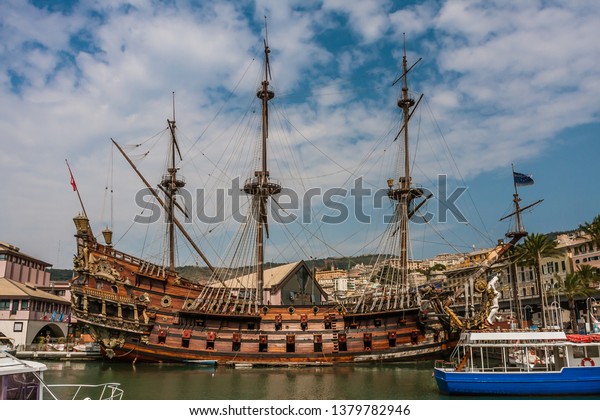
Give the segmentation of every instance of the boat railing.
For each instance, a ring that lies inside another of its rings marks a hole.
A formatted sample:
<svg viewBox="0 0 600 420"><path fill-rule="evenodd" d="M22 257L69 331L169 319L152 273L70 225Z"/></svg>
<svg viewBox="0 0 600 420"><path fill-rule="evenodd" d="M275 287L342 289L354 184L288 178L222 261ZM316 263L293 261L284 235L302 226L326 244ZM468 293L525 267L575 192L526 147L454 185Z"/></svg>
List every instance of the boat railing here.
<svg viewBox="0 0 600 420"><path fill-rule="evenodd" d="M123 396L124 392L120 387L120 383L86 384L47 384L42 381L43 386L45 390L45 396L48 395L50 399L57 400L121 400Z"/></svg>
<svg viewBox="0 0 600 420"><path fill-rule="evenodd" d="M434 365L435 368L443 370L455 370L457 365L454 361L440 360L435 360Z"/></svg>
<svg viewBox="0 0 600 420"><path fill-rule="evenodd" d="M123 303L131 304L132 305L137 303L135 299L110 292L93 289L89 287L85 287L72 285L70 290L80 293L84 293L90 296L102 299L114 300Z"/></svg>

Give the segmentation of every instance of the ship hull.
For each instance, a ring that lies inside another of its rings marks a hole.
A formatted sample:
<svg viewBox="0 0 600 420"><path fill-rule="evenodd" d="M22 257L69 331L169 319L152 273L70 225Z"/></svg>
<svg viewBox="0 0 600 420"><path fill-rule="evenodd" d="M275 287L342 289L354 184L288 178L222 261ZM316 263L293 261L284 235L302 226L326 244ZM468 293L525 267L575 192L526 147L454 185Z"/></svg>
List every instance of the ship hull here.
<svg viewBox="0 0 600 420"><path fill-rule="evenodd" d="M396 343L390 343L387 337L390 330L364 328L358 331L340 330L293 330L289 328L283 332L259 330L229 330L208 328L193 331L186 335L186 329L170 327L162 342L161 330L152 331L149 335L127 334L123 343L111 347L101 344L105 355L112 360L177 363L186 362L214 361L219 364L250 364L260 366L293 365L322 365L352 363L373 363L394 362L431 359L446 355L455 343L449 339L435 340L427 334L418 334L417 342L413 343L414 336L412 330L395 329ZM122 332L105 327L95 325L90 327L96 336L118 336ZM365 334L372 334L370 343L365 344ZM345 347L338 339L345 334ZM266 329L269 320L260 322ZM189 342L181 336L190 337Z"/></svg>
<svg viewBox="0 0 600 420"><path fill-rule="evenodd" d="M417 308L385 310L385 305L373 306L374 310L356 313L340 304L322 303L311 305L254 305L227 301L207 307L200 307L193 302L205 286L185 280L166 270L99 244L80 239L76 271L80 274L71 282L72 314L90 333L100 345L108 359L147 362L191 362L214 361L220 364L249 363L255 365L363 363L392 362L440 358L456 344L454 337L444 330L437 319L427 317Z"/></svg>

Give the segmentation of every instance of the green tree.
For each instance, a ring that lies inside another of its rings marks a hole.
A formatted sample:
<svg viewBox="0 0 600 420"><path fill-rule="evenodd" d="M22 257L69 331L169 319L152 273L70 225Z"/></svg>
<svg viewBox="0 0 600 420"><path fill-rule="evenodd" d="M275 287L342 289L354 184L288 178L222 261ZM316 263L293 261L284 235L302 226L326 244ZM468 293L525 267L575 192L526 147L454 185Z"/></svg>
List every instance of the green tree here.
<svg viewBox="0 0 600 420"><path fill-rule="evenodd" d="M428 267L425 269L417 269L416 271L422 274L426 277L426 282L429 283L433 275L433 273L442 271L446 270L446 266L442 264L438 263L437 263L432 266Z"/></svg>
<svg viewBox="0 0 600 420"><path fill-rule="evenodd" d="M547 325L546 314L546 300L544 288L542 282L541 271L541 262L543 258L549 258L561 255L561 251L556 248L556 243L547 236L543 234L534 233L528 235L522 244L517 245L515 249L515 257L520 266L532 266L534 269L537 288L539 293L542 312L542 326L544 329Z"/></svg>
<svg viewBox="0 0 600 420"><path fill-rule="evenodd" d="M596 249L600 249L600 214L595 217L591 223L586 222L578 227L591 237L591 239Z"/></svg>
<svg viewBox="0 0 600 420"><path fill-rule="evenodd" d="M570 321L572 331L577 331L577 323L575 305L575 301L577 297L588 297L594 294L596 290L590 287L589 279L584 276L581 271L567 274L565 278L561 283L559 290L563 296L567 297L570 314Z"/></svg>
<svg viewBox="0 0 600 420"><path fill-rule="evenodd" d="M600 277L596 268L586 264L584 264L579 266L577 273L590 284L599 280L600 278Z"/></svg>

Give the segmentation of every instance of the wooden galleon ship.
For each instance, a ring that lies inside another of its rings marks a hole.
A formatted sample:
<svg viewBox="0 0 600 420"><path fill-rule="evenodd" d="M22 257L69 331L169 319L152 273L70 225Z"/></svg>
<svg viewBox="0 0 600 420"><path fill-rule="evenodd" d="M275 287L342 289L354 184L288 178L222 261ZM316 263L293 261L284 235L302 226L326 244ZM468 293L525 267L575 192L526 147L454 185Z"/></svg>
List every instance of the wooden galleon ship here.
<svg viewBox="0 0 600 420"><path fill-rule="evenodd" d="M445 313L445 304L437 299L437 316L431 313L432 307L426 292L408 285L408 222L419 201L427 200L422 190L412 185L409 164L409 120L415 101L408 93L407 78L409 71L405 52L401 79L402 87L398 105L403 114L403 125L397 129L401 145L398 160L402 176L397 180L389 180L387 194L395 209L393 221L388 226L389 240L395 244L396 255L386 254L377 261L370 278L370 286L352 303L331 301L313 277L312 271L303 260L266 269L265 264L265 238L268 234L267 204L283 187L270 175L267 157L269 102L275 95L270 89L269 46L264 42L264 78L257 93L262 112L257 164L252 175L243 185L243 192L248 196L250 209L232 252L232 261L228 264L210 264L177 219L177 190L185 185L177 172L176 158L178 151L174 117L169 122L171 142L168 169L157 189L152 188L128 158L130 163L166 212L170 252L169 263L164 265L147 261L117 250L111 244L110 232L106 232L104 245L95 239L86 215L75 217L77 248L74 264L76 275L72 282L72 312L77 321L87 327L107 358L143 362L177 362L266 365L312 365L404 361L439 357L455 344L456 331L451 331L449 319L455 313ZM211 280L201 283L181 277L176 270L173 240L176 230L181 231L212 271ZM234 259L241 255L251 258L252 264Z"/></svg>

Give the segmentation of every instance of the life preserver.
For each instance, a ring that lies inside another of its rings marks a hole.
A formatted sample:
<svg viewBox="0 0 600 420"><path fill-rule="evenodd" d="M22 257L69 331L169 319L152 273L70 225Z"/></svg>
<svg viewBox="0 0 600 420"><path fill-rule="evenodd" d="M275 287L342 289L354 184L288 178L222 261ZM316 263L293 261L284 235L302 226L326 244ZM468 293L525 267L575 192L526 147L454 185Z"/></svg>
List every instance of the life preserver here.
<svg viewBox="0 0 600 420"><path fill-rule="evenodd" d="M365 346L365 351L370 351L371 349L371 348L367 346L366 348Z"/></svg>
<svg viewBox="0 0 600 420"><path fill-rule="evenodd" d="M588 365L590 366L595 366L595 364L594 360L588 357L585 358L581 360L581 366L589 366L586 364L587 362L591 363Z"/></svg>

